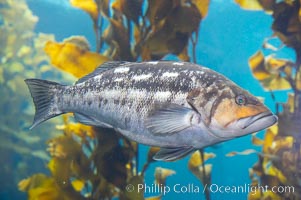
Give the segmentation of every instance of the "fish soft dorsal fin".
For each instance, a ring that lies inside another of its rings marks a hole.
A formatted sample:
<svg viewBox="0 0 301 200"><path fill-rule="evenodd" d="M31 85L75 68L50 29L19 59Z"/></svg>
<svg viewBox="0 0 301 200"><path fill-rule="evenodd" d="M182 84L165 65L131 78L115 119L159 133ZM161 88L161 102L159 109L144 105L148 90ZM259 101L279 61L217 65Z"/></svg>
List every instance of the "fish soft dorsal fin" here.
<svg viewBox="0 0 301 200"><path fill-rule="evenodd" d="M154 111L146 120L145 124L147 129L149 129L151 133L158 135L168 135L173 134L179 132L196 124L201 122L200 121L201 117L198 113L191 109L177 104L171 104L166 106L162 105L159 109Z"/></svg>
<svg viewBox="0 0 301 200"><path fill-rule="evenodd" d="M76 84L84 82L89 79L102 73L108 70L119 67L124 64L130 62L122 61L108 61L110 62L106 62L99 66L91 73L79 79L76 83Z"/></svg>
<svg viewBox="0 0 301 200"><path fill-rule="evenodd" d="M160 149L159 152L157 152L153 158L154 160L161 161L174 161L180 159L184 157L190 153L195 150L192 146L187 146L183 147L165 147Z"/></svg>

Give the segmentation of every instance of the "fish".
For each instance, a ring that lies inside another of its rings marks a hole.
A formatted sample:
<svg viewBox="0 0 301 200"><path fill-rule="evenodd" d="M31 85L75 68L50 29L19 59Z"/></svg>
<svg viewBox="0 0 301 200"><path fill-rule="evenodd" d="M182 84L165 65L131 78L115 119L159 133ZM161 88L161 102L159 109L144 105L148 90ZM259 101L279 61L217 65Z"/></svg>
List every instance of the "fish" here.
<svg viewBox="0 0 301 200"><path fill-rule="evenodd" d="M196 150L265 129L277 122L277 117L257 98L221 74L201 65L187 62L161 61L133 62L119 61L111 61L101 65L93 72L81 78L73 85L63 85L52 81L37 79L25 79L35 105L36 110L33 123L30 129L49 119L64 113L73 113L75 120L83 124L114 129L129 139L145 145L160 147L160 151L155 154L153 159L163 161L173 161L184 157Z"/></svg>

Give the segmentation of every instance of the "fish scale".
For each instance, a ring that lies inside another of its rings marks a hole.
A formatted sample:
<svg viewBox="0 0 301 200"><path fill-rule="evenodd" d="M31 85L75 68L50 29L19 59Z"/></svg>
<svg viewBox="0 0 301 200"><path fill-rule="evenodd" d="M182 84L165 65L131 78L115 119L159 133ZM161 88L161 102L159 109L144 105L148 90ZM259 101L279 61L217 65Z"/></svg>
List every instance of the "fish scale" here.
<svg viewBox="0 0 301 200"><path fill-rule="evenodd" d="M25 80L29 88L35 104L36 112L32 128L48 119L67 112L74 112L75 119L84 124L114 129L130 139L143 144L162 147L160 151L155 155L154 159L169 161L181 158L193 151L207 146L267 128L277 121L277 117L255 97L222 75L205 67L185 62L159 61L151 61L149 62L109 62L102 65L93 72L80 79L72 86L64 86L53 82L36 79L29 79Z"/></svg>

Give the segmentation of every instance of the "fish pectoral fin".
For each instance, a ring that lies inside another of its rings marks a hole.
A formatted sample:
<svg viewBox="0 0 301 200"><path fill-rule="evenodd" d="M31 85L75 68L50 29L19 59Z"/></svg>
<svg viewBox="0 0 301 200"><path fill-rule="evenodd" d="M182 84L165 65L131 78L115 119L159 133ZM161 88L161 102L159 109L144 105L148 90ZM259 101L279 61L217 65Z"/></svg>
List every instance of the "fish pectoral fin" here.
<svg viewBox="0 0 301 200"><path fill-rule="evenodd" d="M74 116L75 120L83 124L88 125L101 127L108 128L112 128L112 126L97 119L93 117L85 115L78 113L74 113Z"/></svg>
<svg viewBox="0 0 301 200"><path fill-rule="evenodd" d="M184 157L195 150L192 146L186 146L184 147L169 147L161 148L159 152L157 152L153 158L154 160L161 161L174 161L180 159Z"/></svg>
<svg viewBox="0 0 301 200"><path fill-rule="evenodd" d="M156 135L170 135L181 131L190 127L201 120L201 116L193 110L189 108L181 106L177 104L171 104L166 107L162 108L161 108L153 112L146 120L145 125L148 130L152 133Z"/></svg>

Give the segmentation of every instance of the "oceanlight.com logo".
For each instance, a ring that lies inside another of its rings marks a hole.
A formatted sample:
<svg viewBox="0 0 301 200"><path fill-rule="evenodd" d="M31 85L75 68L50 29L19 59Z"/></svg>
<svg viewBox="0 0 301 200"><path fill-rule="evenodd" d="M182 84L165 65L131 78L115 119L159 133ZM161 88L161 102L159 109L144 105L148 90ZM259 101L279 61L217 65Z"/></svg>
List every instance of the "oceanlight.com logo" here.
<svg viewBox="0 0 301 200"><path fill-rule="evenodd" d="M294 186L273 186L263 185L265 186L259 185L253 185L247 184L236 186L223 185L213 184L205 184L203 191L204 192L205 192L207 188L211 193L223 193L227 194L231 193L235 194L235 193L239 194L240 193L245 193L253 195L255 195L257 192L262 193L269 191L271 191L274 193L279 193L277 194L286 193L294 193L295 189Z"/></svg>
<svg viewBox="0 0 301 200"><path fill-rule="evenodd" d="M153 184L149 185L145 184L140 184L134 185L129 183L126 187L127 192L135 192L147 194L160 194L165 195L169 193L188 194L202 193L204 194L207 189L210 193L231 194L244 194L242 193L254 195L257 193L262 193L270 191L277 194L286 193L294 193L295 189L294 186L278 186L258 185L256 186L248 184L240 185L235 185L237 186L231 185L205 184L203 188L199 186L194 184L185 184L187 185L180 184L176 184L172 186L169 186L161 184Z"/></svg>

